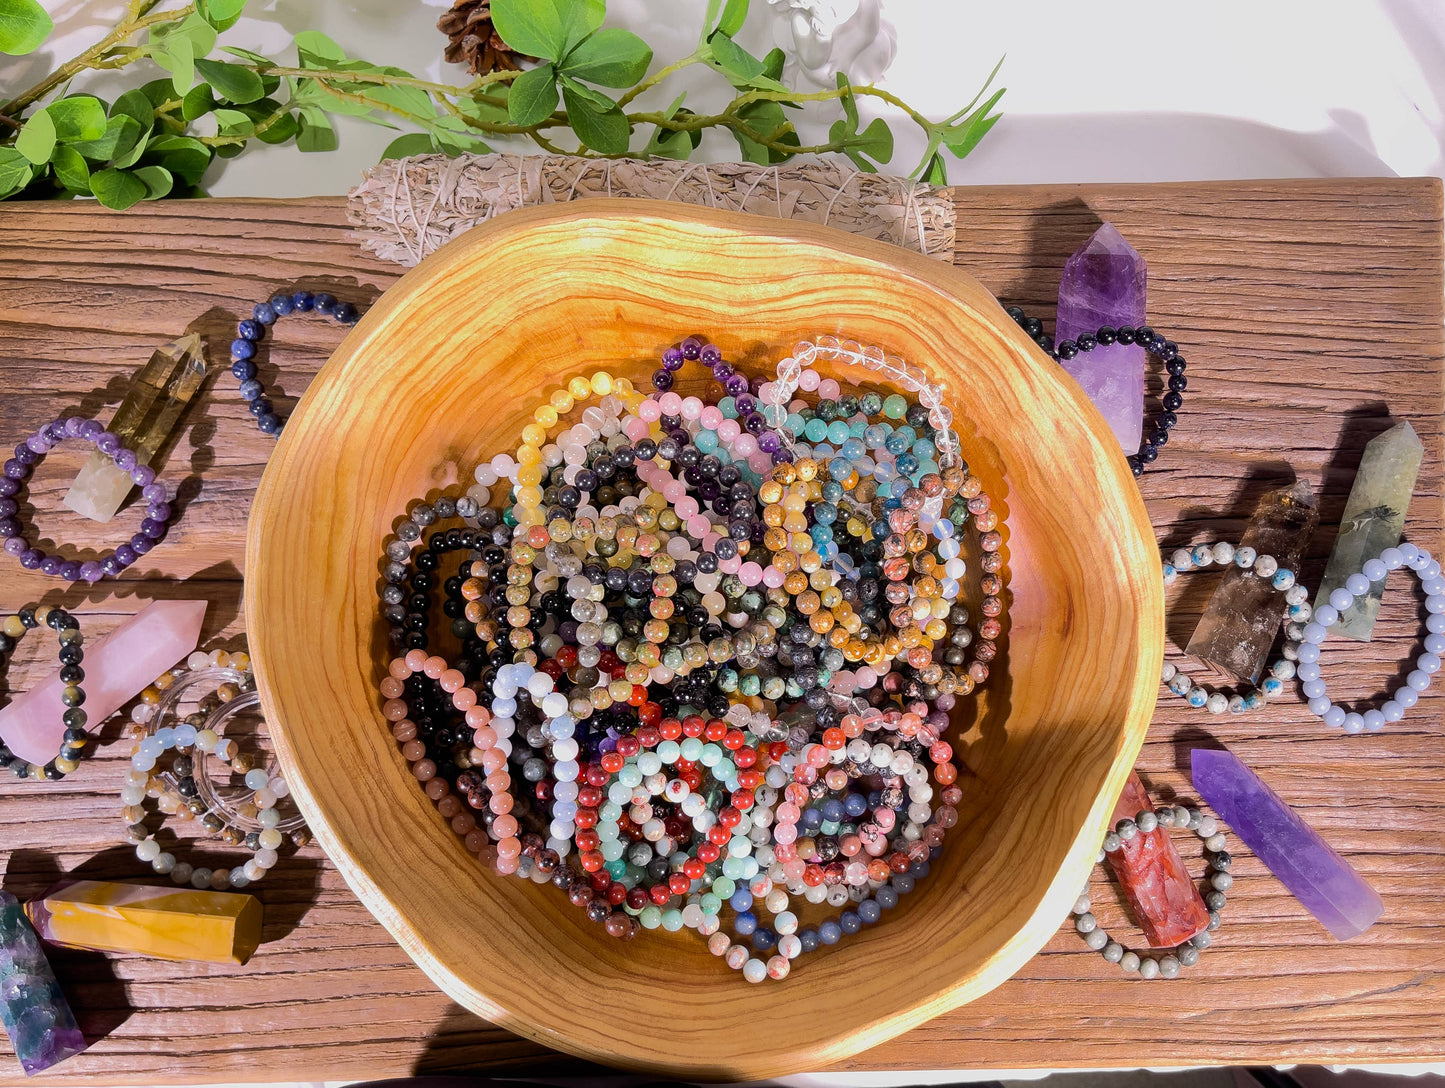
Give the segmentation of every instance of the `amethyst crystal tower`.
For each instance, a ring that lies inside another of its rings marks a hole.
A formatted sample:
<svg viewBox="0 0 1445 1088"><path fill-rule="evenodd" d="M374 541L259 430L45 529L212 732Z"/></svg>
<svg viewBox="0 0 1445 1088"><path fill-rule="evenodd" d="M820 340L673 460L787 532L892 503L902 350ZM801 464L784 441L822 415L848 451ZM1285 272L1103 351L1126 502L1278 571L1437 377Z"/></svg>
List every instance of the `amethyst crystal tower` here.
<svg viewBox="0 0 1445 1088"><path fill-rule="evenodd" d="M1110 223L1105 223L1066 263L1060 284L1055 335L1055 344L1087 334L1093 336L1101 327L1142 326L1146 321L1147 264ZM1141 445L1144 401L1145 349L1139 345L1115 343L1079 353L1062 364L1108 421L1126 454L1135 454Z"/></svg>

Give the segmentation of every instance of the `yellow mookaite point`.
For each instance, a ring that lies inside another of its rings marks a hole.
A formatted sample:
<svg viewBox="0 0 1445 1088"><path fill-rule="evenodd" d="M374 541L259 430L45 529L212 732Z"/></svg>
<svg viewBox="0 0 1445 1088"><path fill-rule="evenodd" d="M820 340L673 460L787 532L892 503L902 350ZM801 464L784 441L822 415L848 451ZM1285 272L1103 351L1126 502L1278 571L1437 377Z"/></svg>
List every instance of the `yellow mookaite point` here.
<svg viewBox="0 0 1445 1088"><path fill-rule="evenodd" d="M25 905L26 914L41 937L52 944L79 949L133 953L162 959L245 964L261 942L262 910L259 900L244 894L94 881L79 881L60 885Z"/></svg>
<svg viewBox="0 0 1445 1088"><path fill-rule="evenodd" d="M135 452L138 465L148 465L203 382L207 372L201 338L194 332L157 348L148 363L138 371L127 394L107 429L118 437L124 447ZM97 522L108 522L117 512L135 486L130 474L116 467L111 457L97 449L85 464L64 499L66 507Z"/></svg>

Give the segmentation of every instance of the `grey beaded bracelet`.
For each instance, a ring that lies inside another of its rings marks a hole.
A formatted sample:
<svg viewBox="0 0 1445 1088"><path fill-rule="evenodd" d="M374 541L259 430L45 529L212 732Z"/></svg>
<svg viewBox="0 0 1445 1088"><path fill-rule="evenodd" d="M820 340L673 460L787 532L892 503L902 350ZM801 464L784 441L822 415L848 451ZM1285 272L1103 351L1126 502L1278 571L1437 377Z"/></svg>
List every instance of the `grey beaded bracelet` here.
<svg viewBox="0 0 1445 1088"><path fill-rule="evenodd" d="M1203 897L1209 912L1208 928L1164 955L1136 953L1110 937L1097 923L1087 887L1075 902L1072 912L1076 929L1090 948L1100 952L1106 961L1116 964L1125 972L1137 972L1143 979L1176 978L1183 967L1194 966L1201 952L1212 943L1212 933L1217 930L1233 879L1231 873L1232 859L1225 849L1225 835L1214 817L1204 815L1199 809L1180 806L1162 806L1158 809L1141 811L1134 819L1122 819L1105 837L1098 859L1101 863L1107 854L1118 850L1138 833L1149 833L1157 827L1191 829L1203 842L1209 869L1209 889Z"/></svg>

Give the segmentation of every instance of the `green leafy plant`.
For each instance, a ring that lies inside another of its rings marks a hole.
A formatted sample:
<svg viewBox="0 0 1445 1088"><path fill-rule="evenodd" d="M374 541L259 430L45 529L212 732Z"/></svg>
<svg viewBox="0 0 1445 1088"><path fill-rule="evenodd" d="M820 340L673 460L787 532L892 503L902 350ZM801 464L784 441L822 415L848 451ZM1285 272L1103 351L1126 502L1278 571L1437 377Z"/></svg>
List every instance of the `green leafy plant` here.
<svg viewBox="0 0 1445 1088"><path fill-rule="evenodd" d="M697 47L649 76L654 51L630 30L604 26L607 0L492 0L494 27L514 50L538 58L535 68L495 71L458 86L422 80L401 69L348 56L342 47L316 30L295 35L296 60L289 64L221 43L221 36L241 17L247 0L200 0L173 7L164 0L129 0L125 15L100 42L66 62L0 107L0 198L92 195L112 209L170 195L196 195L212 160L240 155L253 140L321 153L338 147L333 118L345 114L406 131L387 147L384 158L439 151L450 155L490 151L487 139L524 137L545 151L597 157L644 156L688 159L709 128L730 132L746 161L777 164L800 154L843 153L861 170L873 171L893 158L894 134L882 117L863 122L860 99L877 99L902 111L926 136L926 151L912 174L938 184L946 182L945 151L958 159L967 156L997 120L1001 88L981 103L998 67L972 102L947 118L933 122L882 88L854 84L841 74L836 89L804 93L781 82L785 57L780 49L756 58L734 40L748 13L749 0L709 0ZM663 110L631 108L639 96L693 65L713 70L730 88L730 99L716 114L693 111L680 94ZM53 27L37 0L0 0L0 52L21 53L39 48ZM109 102L70 87L73 79L89 71L125 68L148 60L165 73ZM824 143L804 146L788 113L809 102L836 103L841 112Z"/></svg>

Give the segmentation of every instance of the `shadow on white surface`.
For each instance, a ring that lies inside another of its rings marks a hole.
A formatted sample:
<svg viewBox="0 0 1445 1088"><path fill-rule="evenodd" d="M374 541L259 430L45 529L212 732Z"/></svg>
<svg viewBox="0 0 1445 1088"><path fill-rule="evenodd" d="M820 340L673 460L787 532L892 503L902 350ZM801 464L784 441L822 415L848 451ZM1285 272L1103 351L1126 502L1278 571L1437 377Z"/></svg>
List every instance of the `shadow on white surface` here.
<svg viewBox="0 0 1445 1088"><path fill-rule="evenodd" d="M1358 114L1338 109L1329 114L1335 126L1322 132L1296 132L1237 118L1193 114L1153 113L1006 115L966 161L951 164L950 179L956 184L1018 184L1055 182L1123 182L1194 181L1341 176L1395 176L1395 172L1379 157L1366 120ZM909 149L902 147L894 162L907 162ZM1040 160L1040 147L1051 148L1050 156Z"/></svg>

